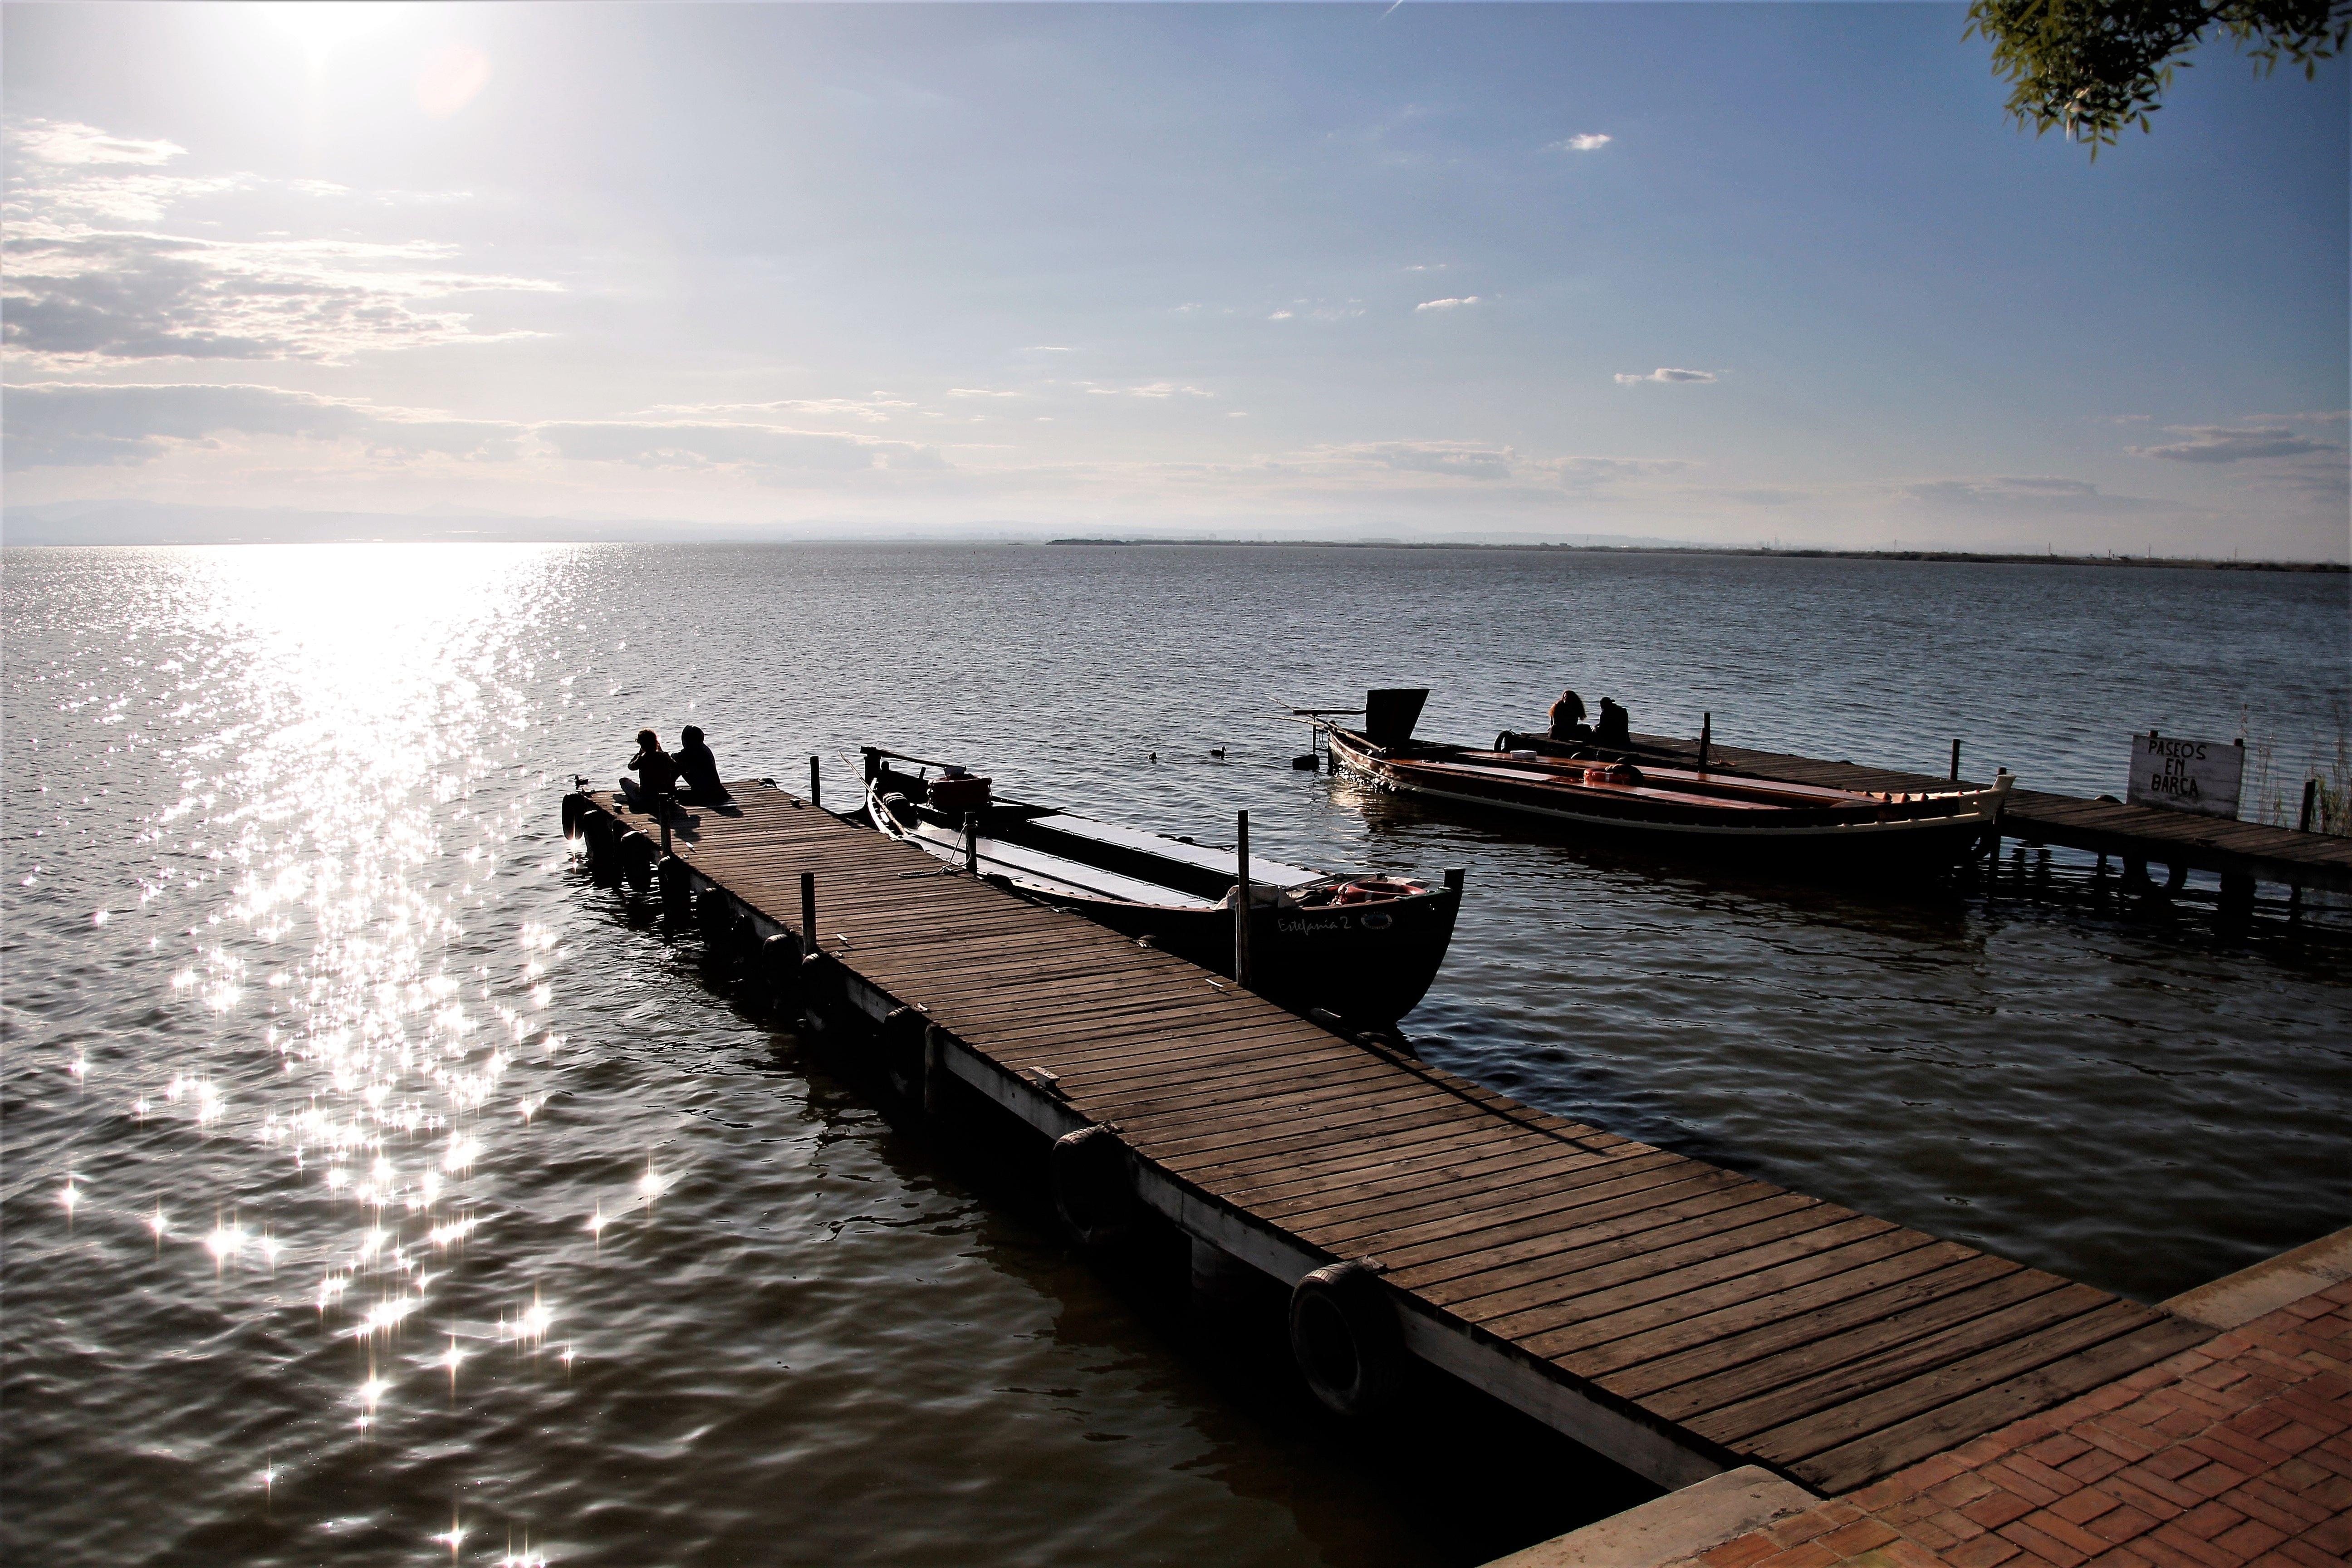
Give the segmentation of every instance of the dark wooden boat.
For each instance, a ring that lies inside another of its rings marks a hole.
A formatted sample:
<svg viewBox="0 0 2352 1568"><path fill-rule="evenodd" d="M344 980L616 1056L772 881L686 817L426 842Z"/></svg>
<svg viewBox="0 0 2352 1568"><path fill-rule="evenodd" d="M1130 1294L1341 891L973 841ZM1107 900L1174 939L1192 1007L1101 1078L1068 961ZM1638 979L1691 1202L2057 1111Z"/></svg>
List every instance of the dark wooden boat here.
<svg viewBox="0 0 2352 1568"><path fill-rule="evenodd" d="M1235 897L1242 872L1236 851L1084 817L1049 806L993 796L992 784L940 763L866 747L866 805L861 816L868 826L1008 889L1076 912L1228 978L1235 969ZM1338 875L1251 855L1248 863L1250 989L1297 1010L1324 1009L1361 1028L1389 1026L1420 1003L1445 954L1459 910L1463 874L1450 870L1441 886L1395 877Z"/></svg>
<svg viewBox="0 0 2352 1568"><path fill-rule="evenodd" d="M1557 743L1506 734L1499 749L1419 742L1411 737L1427 692L1402 689L1368 692L1363 730L1351 730L1318 715L1335 764L1383 788L1530 817L1579 832L1720 858L1773 857L1843 871L1912 871L1947 867L1993 830L2013 779L2004 772L1993 785L1917 792L1862 792L1759 779L1643 752L1636 747Z"/></svg>

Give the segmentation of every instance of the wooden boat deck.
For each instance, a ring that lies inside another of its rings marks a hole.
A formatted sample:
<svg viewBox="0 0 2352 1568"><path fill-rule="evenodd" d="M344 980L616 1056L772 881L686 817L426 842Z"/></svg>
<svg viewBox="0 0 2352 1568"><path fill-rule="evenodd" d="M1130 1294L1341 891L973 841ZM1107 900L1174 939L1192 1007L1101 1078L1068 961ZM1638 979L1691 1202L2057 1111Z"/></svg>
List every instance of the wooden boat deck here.
<svg viewBox="0 0 2352 1568"><path fill-rule="evenodd" d="M1827 1495L1844 1492L2201 1342L2212 1331L2050 1274L1549 1114L1404 1056L1346 1038L1092 922L1014 897L770 786L748 783L730 815L705 810L674 847L695 888L722 889L764 935L801 932L799 874L816 875L816 947L841 966L848 1004L877 1021L911 1006L936 1027L940 1066L1050 1135L1108 1125L1131 1152L1137 1194L1180 1226L1288 1284L1332 1260L1370 1258L1384 1271L1408 1350L1663 1484L1675 1487L1739 1463L1762 1462ZM656 825L598 791L591 805L651 833Z"/></svg>
<svg viewBox="0 0 2352 1568"><path fill-rule="evenodd" d="M2009 837L2132 858L2184 864L2192 868L2293 887L2352 892L2352 839L2116 802L2085 799L2021 788L2013 788L2002 811L2001 829ZM1954 787L1946 778L1716 743L1710 745L1711 765L1777 780L1849 789L1911 791ZM1636 734L1630 739L1641 748L1696 761L1697 743L1688 739Z"/></svg>

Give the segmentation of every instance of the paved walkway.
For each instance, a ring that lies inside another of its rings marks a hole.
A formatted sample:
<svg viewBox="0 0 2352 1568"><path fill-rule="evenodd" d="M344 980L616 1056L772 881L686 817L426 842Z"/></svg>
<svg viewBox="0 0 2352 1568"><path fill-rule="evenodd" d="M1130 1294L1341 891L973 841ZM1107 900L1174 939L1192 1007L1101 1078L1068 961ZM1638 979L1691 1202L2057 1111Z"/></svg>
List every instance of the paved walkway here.
<svg viewBox="0 0 2352 1568"><path fill-rule="evenodd" d="M1676 1563L1676 1568L2340 1568L2352 1554L2352 1280L2296 1300L2106 1387L1976 1439L1841 1498Z"/></svg>

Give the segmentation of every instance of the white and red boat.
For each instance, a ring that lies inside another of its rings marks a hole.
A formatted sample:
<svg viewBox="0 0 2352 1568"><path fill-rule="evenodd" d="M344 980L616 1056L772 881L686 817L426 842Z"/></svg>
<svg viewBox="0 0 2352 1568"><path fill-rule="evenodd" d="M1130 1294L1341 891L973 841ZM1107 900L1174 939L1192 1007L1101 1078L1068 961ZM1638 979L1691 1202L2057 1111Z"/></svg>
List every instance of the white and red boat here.
<svg viewBox="0 0 2352 1568"><path fill-rule="evenodd" d="M1693 766L1686 760L1643 753L1637 748L1515 741L1507 751L1414 741L1411 734L1427 692L1395 689L1369 692L1362 731L1319 717L1335 763L1384 789L1524 816L1584 834L1722 858L1766 856L1811 861L1832 870L1910 870L1948 865L1994 830L2013 777L2004 772L1990 786L1959 785L1945 790L1872 792L1788 783Z"/></svg>

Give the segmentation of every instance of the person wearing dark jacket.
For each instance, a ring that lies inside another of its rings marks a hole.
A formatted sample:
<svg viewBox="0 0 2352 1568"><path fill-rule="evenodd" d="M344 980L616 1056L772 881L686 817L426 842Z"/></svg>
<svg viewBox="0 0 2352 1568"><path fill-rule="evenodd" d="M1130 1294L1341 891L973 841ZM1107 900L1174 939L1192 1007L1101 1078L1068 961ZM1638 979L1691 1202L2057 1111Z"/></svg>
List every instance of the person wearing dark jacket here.
<svg viewBox="0 0 2352 1568"><path fill-rule="evenodd" d="M1597 742L1606 745L1625 746L1630 744L1629 713L1626 710L1611 699L1604 698L1601 701L1594 737Z"/></svg>
<svg viewBox="0 0 2352 1568"><path fill-rule="evenodd" d="M677 761L662 748L655 731L642 729L636 736L638 749L626 766L639 777L620 779L622 792L631 808L649 812L662 809L666 802L674 798L678 771Z"/></svg>
<svg viewBox="0 0 2352 1568"><path fill-rule="evenodd" d="M697 726L686 726L681 732L681 745L674 757L686 787L678 797L686 804L714 806L731 803L731 797L719 776L713 752L705 742L703 731Z"/></svg>
<svg viewBox="0 0 2352 1568"><path fill-rule="evenodd" d="M1580 741L1590 738L1591 732L1585 723L1587 710L1577 691L1570 689L1563 691L1562 697L1551 706L1549 716L1550 739L1557 742Z"/></svg>

